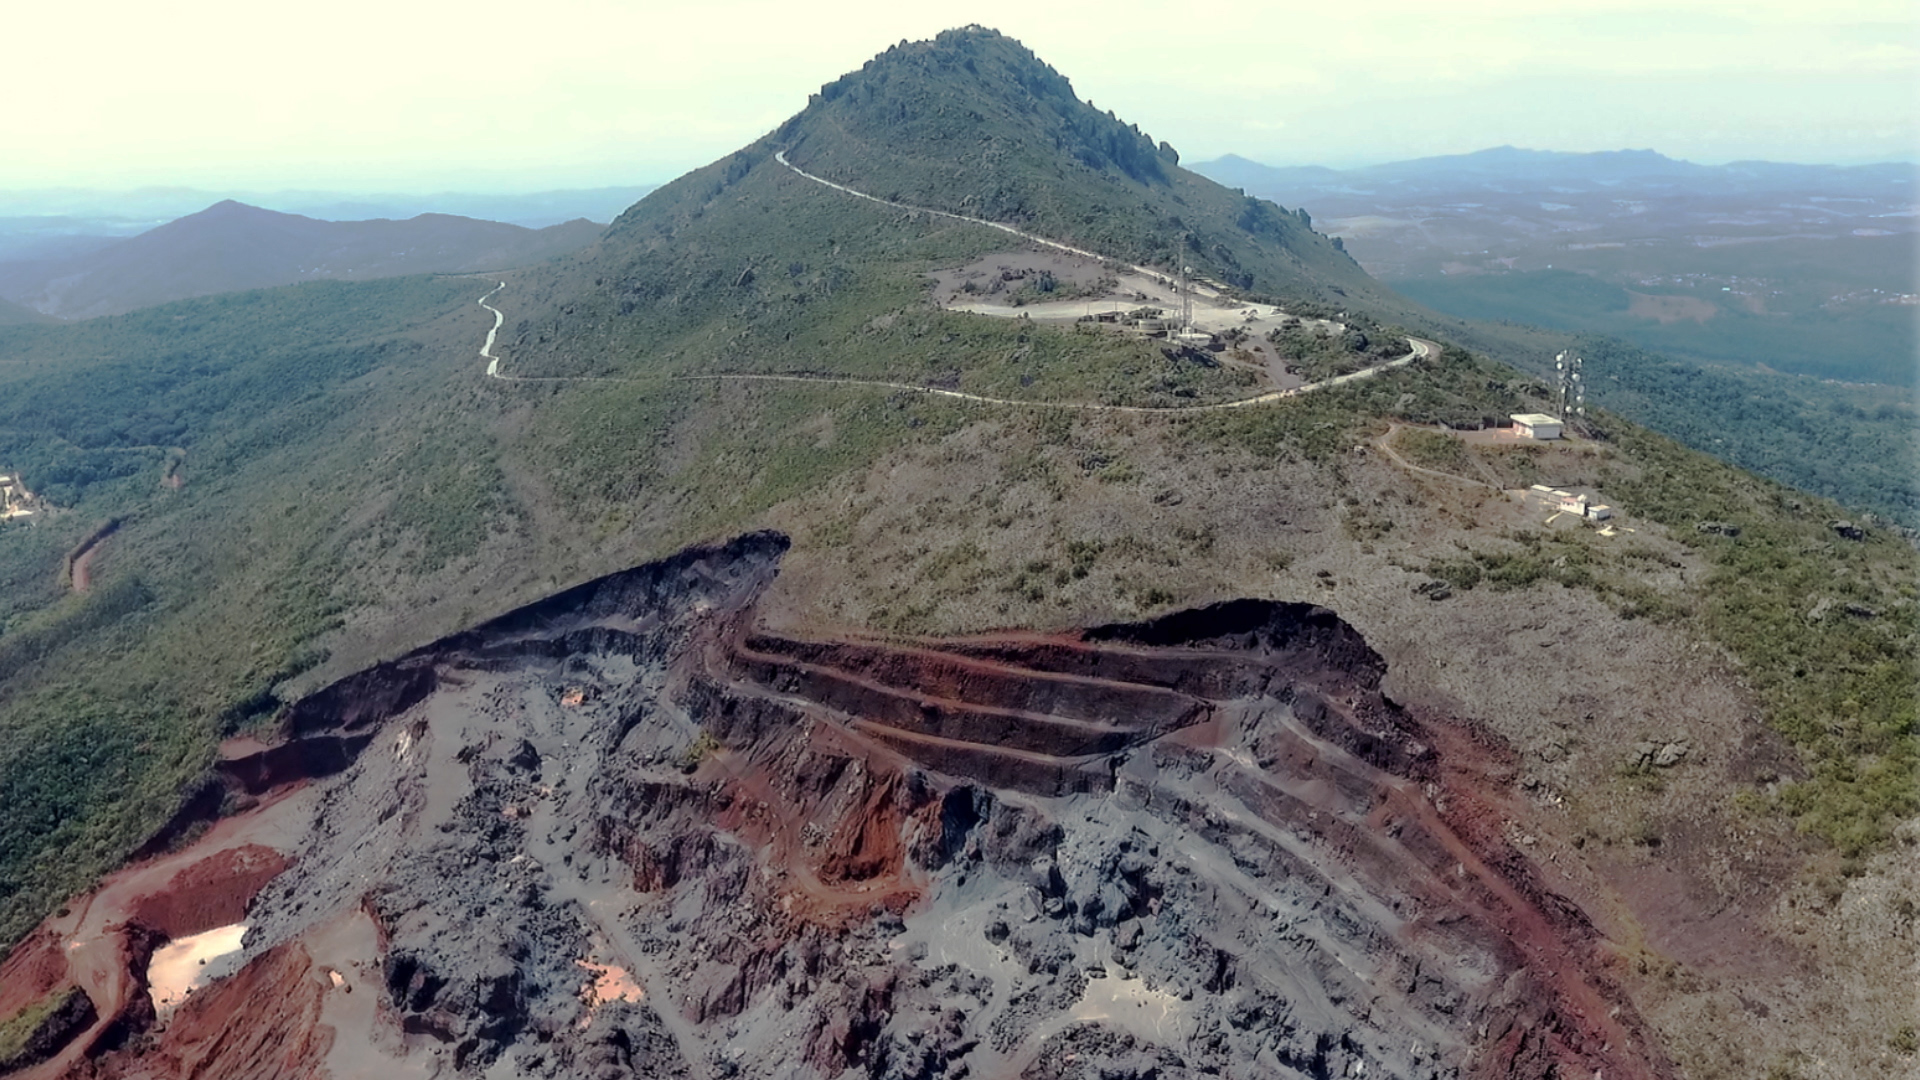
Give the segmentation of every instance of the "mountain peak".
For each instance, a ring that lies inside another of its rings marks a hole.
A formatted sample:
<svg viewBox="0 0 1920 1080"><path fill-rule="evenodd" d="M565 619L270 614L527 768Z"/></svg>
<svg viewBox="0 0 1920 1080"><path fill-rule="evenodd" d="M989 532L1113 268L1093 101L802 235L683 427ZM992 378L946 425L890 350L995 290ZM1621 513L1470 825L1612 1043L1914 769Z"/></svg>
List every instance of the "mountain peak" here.
<svg viewBox="0 0 1920 1080"><path fill-rule="evenodd" d="M229 198L217 202L195 216L236 216L274 213L267 210Z"/></svg>
<svg viewBox="0 0 1920 1080"><path fill-rule="evenodd" d="M1025 149L1050 154L1064 153L1088 168L1114 171L1138 183L1166 184L1167 166L1179 163L1174 148L1078 98L1069 80L1018 41L989 28L970 26L944 31L931 40L897 43L855 71L824 85L804 109L775 135L789 149L830 125L863 139L908 153L970 158L984 141L1003 153Z"/></svg>
<svg viewBox="0 0 1920 1080"><path fill-rule="evenodd" d="M1180 167L1177 151L1115 115L1079 98L1068 79L1013 38L978 26L945 31L930 40L897 43L846 75L823 85L802 111L750 146L658 190L610 227L602 251L613 279L640 274L651 252L685 229L720 232L740 225L735 215L757 200L803 191L793 174L878 200L1000 226L1140 266L1183 267L1245 293L1360 307L1383 292L1332 239L1313 232L1308 217L1228 189ZM802 215L854 210L823 187L794 207Z"/></svg>

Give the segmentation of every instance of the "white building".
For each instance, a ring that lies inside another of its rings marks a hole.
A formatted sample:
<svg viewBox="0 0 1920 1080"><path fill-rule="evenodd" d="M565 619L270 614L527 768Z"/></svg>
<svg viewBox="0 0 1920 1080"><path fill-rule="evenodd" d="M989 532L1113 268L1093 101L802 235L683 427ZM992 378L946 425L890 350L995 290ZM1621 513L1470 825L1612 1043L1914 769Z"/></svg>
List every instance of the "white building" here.
<svg viewBox="0 0 1920 1080"><path fill-rule="evenodd" d="M1562 437L1563 422L1559 419L1546 414L1512 414L1511 419L1519 437L1542 441L1558 440Z"/></svg>

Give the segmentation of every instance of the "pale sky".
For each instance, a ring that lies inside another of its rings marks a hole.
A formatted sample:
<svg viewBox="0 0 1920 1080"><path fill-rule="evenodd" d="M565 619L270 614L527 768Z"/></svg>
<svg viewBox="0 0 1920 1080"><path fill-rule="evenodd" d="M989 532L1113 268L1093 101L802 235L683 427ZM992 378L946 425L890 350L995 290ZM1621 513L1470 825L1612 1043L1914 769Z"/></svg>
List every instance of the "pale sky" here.
<svg viewBox="0 0 1920 1080"><path fill-rule="evenodd" d="M8 58L0 73L0 190L71 186L506 191L662 182L754 140L804 105L807 95L895 42L975 21L1015 36L1074 81L1076 91L1199 161L1231 152L1273 164L1353 165L1510 144L1554 151L1647 148L1709 164L1745 158L1841 163L1914 158L1920 102L1920 23L1911 0L1356 0L1314 4L1097 2L901 4L900 0L703 0L697 4L611 0L337 0L316 6L225 0L16 4L8 17Z"/></svg>

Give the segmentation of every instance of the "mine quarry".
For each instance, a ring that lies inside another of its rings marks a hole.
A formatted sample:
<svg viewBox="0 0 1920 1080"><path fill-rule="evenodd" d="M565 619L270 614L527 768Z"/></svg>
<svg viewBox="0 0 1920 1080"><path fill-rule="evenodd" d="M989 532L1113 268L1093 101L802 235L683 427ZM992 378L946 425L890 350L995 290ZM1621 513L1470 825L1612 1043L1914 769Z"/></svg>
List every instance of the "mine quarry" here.
<svg viewBox="0 0 1920 1080"><path fill-rule="evenodd" d="M1668 1061L1607 975L1597 932L1506 836L1499 747L1455 718L1410 712L1381 693L1386 664L1351 627L1323 607L1248 599L1069 633L926 639L769 632L755 615L788 541L762 532L588 583L335 683L285 708L270 739L229 742L217 777L148 854L31 934L0 970L0 998L63 1002L36 1033L22 1077L496 1076L713 1077L769 1075L788 1061L817 1076L1051 1076L1078 1062L1109 1076L1656 1077Z"/></svg>

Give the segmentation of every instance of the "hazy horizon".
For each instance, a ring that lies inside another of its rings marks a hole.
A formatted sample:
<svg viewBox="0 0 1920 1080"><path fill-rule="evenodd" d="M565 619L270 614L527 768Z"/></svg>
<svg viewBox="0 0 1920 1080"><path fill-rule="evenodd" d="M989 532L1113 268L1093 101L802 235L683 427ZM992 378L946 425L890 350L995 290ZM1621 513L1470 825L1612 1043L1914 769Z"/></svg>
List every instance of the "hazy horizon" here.
<svg viewBox="0 0 1920 1080"><path fill-rule="evenodd" d="M859 0L806 9L755 0L638 8L603 0L558 0L535 19L497 0L401 6L342 0L323 21L228 0L202 0L165 8L108 0L105 11L46 5L15 13L15 41L38 43L36 61L0 69L0 89L35 106L0 117L0 189L129 189L159 187L261 191L513 192L659 184L754 140L804 106L808 94L894 43L978 20L1017 38L1073 80L1077 92L1200 161L1234 153L1265 164L1345 167L1513 145L1579 152L1645 147L1704 165L1751 159L1830 164L1915 160L1916 21L1905 2L1844 0L1820 6L1699 0L1676 6L1645 0L1578 0L1545 13L1518 0L1491 0L1438 21L1411 0L1359 0L1335 10L1295 11L1228 3L1196 15L1146 2L1063 3L1032 11L931 13Z"/></svg>
<svg viewBox="0 0 1920 1080"><path fill-rule="evenodd" d="M657 187L705 165L715 158L688 162L665 174L627 181L570 185L534 182L523 186L436 186L430 183L414 187L288 186L225 184L212 180L202 183L66 186L0 188L0 215L6 214L9 202L26 202L37 196L108 194L135 197L187 196L370 199L384 197L429 198L438 196L509 197L531 198L540 196ZM1880 165L1910 165L1920 168L1920 154L1855 160L1798 161L1776 156L1735 158L1724 161L1702 161L1667 153L1656 147L1621 146L1592 150L1566 151L1556 147L1512 147L1524 151L1583 153L1651 151L1673 159L1710 167L1745 162L1844 168ZM1318 166L1346 170L1413 160L1397 156L1341 163L1325 160L1278 160L1228 148L1219 153L1200 157L1183 153L1182 164L1190 165L1234 157L1275 168ZM1467 155L1507 147L1490 145L1467 150L1418 155L1423 158Z"/></svg>

